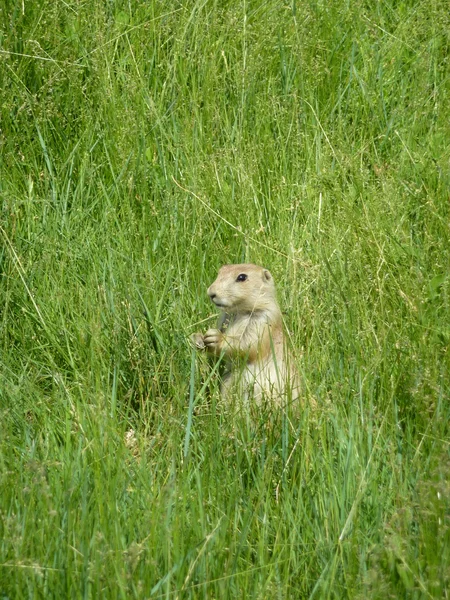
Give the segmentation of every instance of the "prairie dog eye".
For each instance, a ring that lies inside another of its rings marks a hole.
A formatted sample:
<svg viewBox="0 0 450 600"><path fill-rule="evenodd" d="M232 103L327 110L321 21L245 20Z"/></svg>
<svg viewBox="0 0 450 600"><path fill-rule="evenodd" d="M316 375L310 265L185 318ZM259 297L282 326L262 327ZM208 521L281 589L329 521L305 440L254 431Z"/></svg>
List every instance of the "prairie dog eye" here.
<svg viewBox="0 0 450 600"><path fill-rule="evenodd" d="M236 277L236 282L242 282L247 280L248 278L249 277L245 274L239 274L237 278Z"/></svg>

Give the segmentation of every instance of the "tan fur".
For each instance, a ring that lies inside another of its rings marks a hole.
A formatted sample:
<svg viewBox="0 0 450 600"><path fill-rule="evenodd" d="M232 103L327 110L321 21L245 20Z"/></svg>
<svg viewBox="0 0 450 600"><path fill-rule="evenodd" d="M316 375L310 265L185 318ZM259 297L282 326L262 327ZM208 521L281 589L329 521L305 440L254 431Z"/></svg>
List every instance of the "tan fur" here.
<svg viewBox="0 0 450 600"><path fill-rule="evenodd" d="M198 349L203 349L216 356L225 355L227 371L222 381L222 394L225 398L234 389L245 399L252 398L258 402L265 398L274 400L278 405L297 398L299 394L299 383L293 359L285 346L280 308L277 302L275 288L272 276L268 270L253 264L224 265L219 271L217 278L208 289L208 294L214 304L222 310L219 320L218 329L209 329L205 334L197 333L190 337Z"/></svg>

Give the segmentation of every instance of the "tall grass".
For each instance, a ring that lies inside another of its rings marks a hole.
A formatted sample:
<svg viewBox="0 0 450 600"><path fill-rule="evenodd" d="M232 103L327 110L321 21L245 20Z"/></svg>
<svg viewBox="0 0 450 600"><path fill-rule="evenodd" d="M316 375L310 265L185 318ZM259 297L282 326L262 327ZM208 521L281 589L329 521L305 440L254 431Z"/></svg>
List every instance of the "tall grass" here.
<svg viewBox="0 0 450 600"><path fill-rule="evenodd" d="M446 1L320 2L233 1L165 2L10 2L1 5L0 340L0 593L3 598L449 598L450 581L449 341L450 337L450 149L450 18ZM205 291L221 264L246 260L266 265L274 275L304 388L302 409L284 412L265 407L244 415L219 400L217 374L186 344L187 337L214 316Z"/></svg>

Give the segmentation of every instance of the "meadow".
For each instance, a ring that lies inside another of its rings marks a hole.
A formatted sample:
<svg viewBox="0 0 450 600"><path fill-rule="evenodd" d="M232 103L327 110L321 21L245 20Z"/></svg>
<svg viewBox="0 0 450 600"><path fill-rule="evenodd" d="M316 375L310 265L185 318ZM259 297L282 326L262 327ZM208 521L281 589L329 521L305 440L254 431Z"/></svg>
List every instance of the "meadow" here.
<svg viewBox="0 0 450 600"><path fill-rule="evenodd" d="M0 598L211 599L438 599L450 597L450 15L447 0L291 0L139 0L95 2L76 0L1 0L0 19ZM246 261L271 269L303 386L302 408L243 410L221 401L217 371L188 345L189 334L214 324L215 311L205 292L222 264Z"/></svg>

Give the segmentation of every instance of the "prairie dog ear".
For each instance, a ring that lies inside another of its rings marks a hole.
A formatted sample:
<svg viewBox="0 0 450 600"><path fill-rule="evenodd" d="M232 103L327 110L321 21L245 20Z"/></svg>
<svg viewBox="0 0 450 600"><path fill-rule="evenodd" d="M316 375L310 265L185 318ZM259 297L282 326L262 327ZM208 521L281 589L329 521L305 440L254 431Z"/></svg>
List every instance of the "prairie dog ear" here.
<svg viewBox="0 0 450 600"><path fill-rule="evenodd" d="M269 270L265 269L263 271L263 276L266 282L267 281L271 281L273 279L271 274Z"/></svg>

